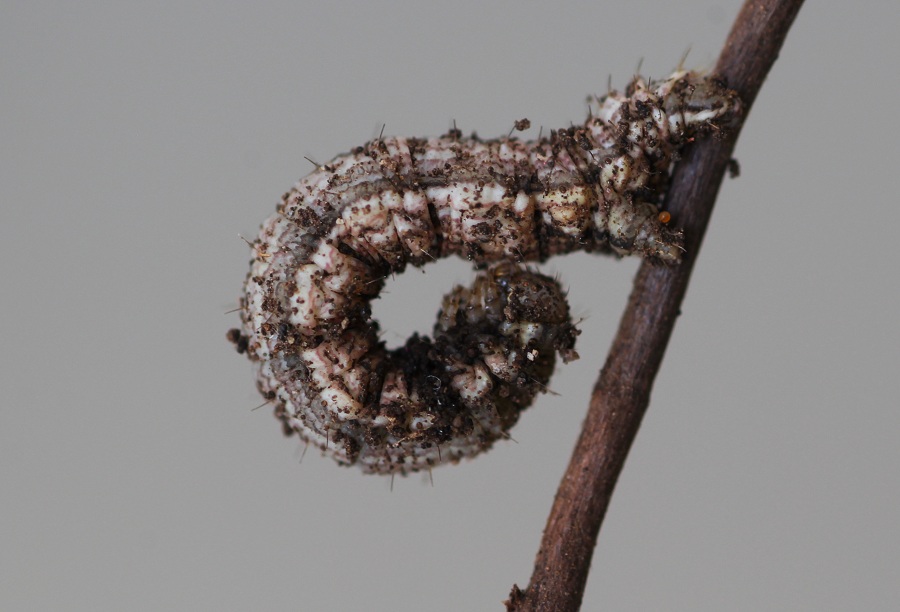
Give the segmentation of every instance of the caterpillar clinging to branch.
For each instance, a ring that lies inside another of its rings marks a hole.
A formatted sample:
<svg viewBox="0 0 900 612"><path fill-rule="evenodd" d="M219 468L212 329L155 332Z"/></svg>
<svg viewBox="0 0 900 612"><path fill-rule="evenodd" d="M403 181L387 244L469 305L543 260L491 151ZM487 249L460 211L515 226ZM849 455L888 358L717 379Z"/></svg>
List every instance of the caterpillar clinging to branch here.
<svg viewBox="0 0 900 612"><path fill-rule="evenodd" d="M681 232L666 225L670 214L658 211L675 153L694 135L731 120L741 107L736 94L714 79L681 70L663 81L648 83L636 78L624 94L613 92L592 102L591 113L583 125L558 130L536 141L464 138L457 130L437 139L379 138L316 169L285 195L275 214L262 225L241 303L242 329L229 332L230 339L258 365L258 386L289 434L295 432L343 464L355 464L372 473L407 473L478 454L506 433L550 378L557 353L566 361L574 358L575 330L559 283L519 264L577 250L641 255L667 264L680 261ZM452 254L463 256L483 268L470 289L458 287L445 297L432 338L415 335L402 347L388 352L371 317L370 300L378 295L386 277Z"/></svg>

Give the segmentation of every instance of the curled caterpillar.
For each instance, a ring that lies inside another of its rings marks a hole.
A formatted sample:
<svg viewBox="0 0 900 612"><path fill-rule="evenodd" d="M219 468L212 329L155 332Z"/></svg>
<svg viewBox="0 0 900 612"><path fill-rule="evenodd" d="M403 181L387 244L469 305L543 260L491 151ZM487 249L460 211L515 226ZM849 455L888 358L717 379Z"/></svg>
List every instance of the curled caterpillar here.
<svg viewBox="0 0 900 612"><path fill-rule="evenodd" d="M558 130L539 140L465 138L456 130L440 138L378 138L316 169L285 194L275 214L262 225L241 302L242 329L229 331L229 338L258 365L258 389L273 404L287 434L296 433L343 464L356 464L369 473L408 473L479 454L503 437L549 379L558 353L565 362L575 358L575 330L560 283L520 264L578 250L640 255L664 263L678 263L682 250L681 232L666 225L671 215L658 210L675 154L694 135L728 123L741 110L738 96L717 80L681 70L663 81L647 83L637 77L626 90L591 100L591 112L583 125ZM458 287L445 297L432 338L414 335L402 347L389 352L380 340L370 305L390 275L455 253L482 268L471 288Z"/></svg>

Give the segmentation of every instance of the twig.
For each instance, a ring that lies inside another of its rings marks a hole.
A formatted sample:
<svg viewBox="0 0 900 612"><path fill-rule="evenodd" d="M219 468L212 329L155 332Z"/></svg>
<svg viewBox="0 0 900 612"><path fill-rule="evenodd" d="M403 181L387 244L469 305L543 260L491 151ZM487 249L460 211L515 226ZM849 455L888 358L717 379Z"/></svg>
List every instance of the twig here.
<svg viewBox="0 0 900 612"><path fill-rule="evenodd" d="M506 609L517 612L534 611L573 612L580 608L596 539L618 477L647 406L652 385L673 328L712 210L714 202L741 126L735 126L725 138L708 139L689 149L675 169L665 208L683 223L686 239L684 261L678 266L665 268L644 263L636 275L633 290L605 364L596 383L583 429L556 495L539 550L529 586L523 590L513 585ZM714 72L739 93L744 103L745 117L779 52L788 31L801 6L803 0L746 0L722 51Z"/></svg>

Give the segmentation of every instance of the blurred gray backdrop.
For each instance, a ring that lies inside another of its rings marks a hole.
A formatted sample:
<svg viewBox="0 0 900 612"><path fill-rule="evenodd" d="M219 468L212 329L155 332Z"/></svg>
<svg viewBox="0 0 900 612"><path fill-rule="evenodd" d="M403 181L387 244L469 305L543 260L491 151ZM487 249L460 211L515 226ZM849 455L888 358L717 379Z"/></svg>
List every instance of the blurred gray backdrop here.
<svg viewBox="0 0 900 612"><path fill-rule="evenodd" d="M664 77L690 48L687 66L711 67L741 3L737 0L593 2L4 2L0 10L0 260L2 264L0 479L0 607L4 610L499 610L513 583L526 584L545 520L639 262L576 255L554 259L543 268L568 283L573 310L584 318L579 361L557 371L549 394L523 415L511 441L465 464L394 481L338 466L287 438L255 392L251 365L225 341L250 254L238 234L251 237L286 189L312 168L304 156L323 162L379 134L437 135L456 125L484 136L506 134L516 118L531 118L529 136L585 118L585 95L625 84L643 58L642 73ZM586 594L584 610L888 610L900 599L898 312L898 76L900 12L893 0L807 2L756 104L737 149L742 175L726 182L650 406L603 527ZM389 343L396 345L413 330L429 331L442 293L471 275L464 261L447 261L397 277L375 308Z"/></svg>

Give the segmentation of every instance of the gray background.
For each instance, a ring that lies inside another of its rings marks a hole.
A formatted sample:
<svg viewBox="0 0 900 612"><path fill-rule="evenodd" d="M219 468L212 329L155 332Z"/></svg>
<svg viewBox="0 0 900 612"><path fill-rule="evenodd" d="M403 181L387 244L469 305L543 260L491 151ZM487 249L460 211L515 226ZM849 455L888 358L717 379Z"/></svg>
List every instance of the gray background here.
<svg viewBox="0 0 900 612"><path fill-rule="evenodd" d="M311 450L298 466L303 445L285 438L255 391L251 366L225 342L250 252L236 234L251 236L289 185L312 169L303 155L322 162L377 135L384 122L388 134L435 135L456 124L486 136L505 134L521 116L548 129L584 119L584 95L626 82L643 56L643 73L666 75L690 45L689 66L711 66L737 12L739 1L549 3L544 0L512 3L66 3L4 2L0 14L0 260L2 264L0 479L0 608L95 610L498 610L512 583L526 584L552 497L583 418L591 387L624 306L637 263L577 255L554 259L544 267L570 283L573 309L585 317L578 361L558 371L551 384L560 396L542 396L513 432L515 439L472 462L396 482L339 467ZM585 610L890 610L900 598L900 495L898 435L898 128L900 12L895 1L807 2L753 111L737 149L743 175L726 182L651 404L604 525L585 599ZM390 343L430 326L442 293L470 276L464 262L448 261L400 276L375 308Z"/></svg>

